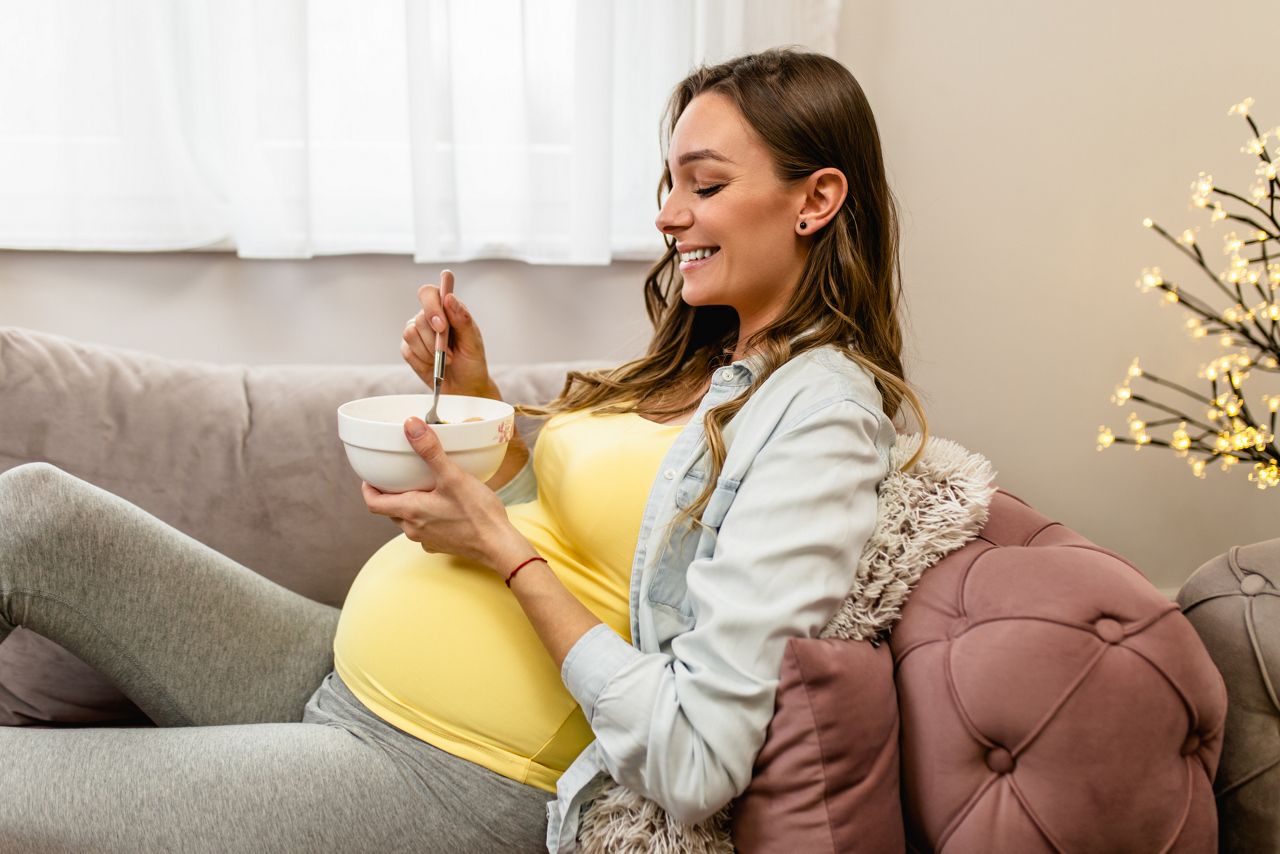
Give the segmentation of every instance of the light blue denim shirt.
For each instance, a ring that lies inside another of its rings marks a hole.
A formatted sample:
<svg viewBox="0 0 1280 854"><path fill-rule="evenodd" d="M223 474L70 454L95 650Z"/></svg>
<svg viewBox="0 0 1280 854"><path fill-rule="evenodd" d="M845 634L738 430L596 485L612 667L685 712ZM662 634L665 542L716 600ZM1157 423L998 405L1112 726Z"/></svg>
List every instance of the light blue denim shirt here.
<svg viewBox="0 0 1280 854"><path fill-rule="evenodd" d="M816 637L852 588L858 559L875 525L879 484L888 471L895 432L870 373L830 346L802 353L775 371L724 429L727 457L702 517L706 530L686 522L666 533L677 512L697 499L706 481L710 454L701 424L706 410L745 391L762 362L756 355L715 370L709 390L663 460L644 509L630 580L631 644L603 623L590 629L573 645L563 663L561 678L582 709L596 737L558 779L556 800L548 802L547 850L574 852L581 808L597 795L609 777L662 806L674 820L688 823L706 819L746 789L773 713L785 643L791 637ZM538 490L531 462L497 492L507 506L535 499Z"/></svg>

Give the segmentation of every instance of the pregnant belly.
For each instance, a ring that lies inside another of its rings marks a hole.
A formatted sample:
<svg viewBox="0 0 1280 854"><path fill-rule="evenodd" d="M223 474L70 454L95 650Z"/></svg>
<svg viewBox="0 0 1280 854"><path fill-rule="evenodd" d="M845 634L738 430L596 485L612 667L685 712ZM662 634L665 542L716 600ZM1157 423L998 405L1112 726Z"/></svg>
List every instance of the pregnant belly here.
<svg viewBox="0 0 1280 854"><path fill-rule="evenodd" d="M419 545L402 536L386 544L368 562L354 581L342 609L334 645L335 667L354 692L374 712L396 726L439 747L517 779L528 766L531 783L538 784L539 773L562 771L593 737L584 717L512 593L489 568L451 555L425 553Z"/></svg>

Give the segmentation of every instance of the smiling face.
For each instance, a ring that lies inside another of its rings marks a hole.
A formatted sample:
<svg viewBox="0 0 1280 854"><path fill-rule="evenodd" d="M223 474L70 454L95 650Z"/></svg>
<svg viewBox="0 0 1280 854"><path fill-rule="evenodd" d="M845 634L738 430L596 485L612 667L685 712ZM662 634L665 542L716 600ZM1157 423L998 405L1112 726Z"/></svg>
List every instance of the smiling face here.
<svg viewBox="0 0 1280 854"><path fill-rule="evenodd" d="M738 311L741 341L777 315L800 280L808 244L797 230L806 202L805 181L786 188L775 175L770 155L729 97L708 91L695 97L682 112L671 137L669 166L674 184L655 222L660 231L675 238L678 246L720 247L708 260L680 264L683 278L682 300L691 305L729 305ZM808 234L817 229L811 221Z"/></svg>

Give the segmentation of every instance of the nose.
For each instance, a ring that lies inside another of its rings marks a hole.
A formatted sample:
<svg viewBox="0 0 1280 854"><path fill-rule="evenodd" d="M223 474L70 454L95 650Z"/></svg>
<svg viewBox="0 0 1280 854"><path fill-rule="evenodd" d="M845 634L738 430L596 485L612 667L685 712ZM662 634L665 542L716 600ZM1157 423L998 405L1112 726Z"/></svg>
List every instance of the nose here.
<svg viewBox="0 0 1280 854"><path fill-rule="evenodd" d="M691 216L687 207L681 202L676 200L676 193L669 193L662 205L654 224L661 233L668 234L687 228L691 223Z"/></svg>

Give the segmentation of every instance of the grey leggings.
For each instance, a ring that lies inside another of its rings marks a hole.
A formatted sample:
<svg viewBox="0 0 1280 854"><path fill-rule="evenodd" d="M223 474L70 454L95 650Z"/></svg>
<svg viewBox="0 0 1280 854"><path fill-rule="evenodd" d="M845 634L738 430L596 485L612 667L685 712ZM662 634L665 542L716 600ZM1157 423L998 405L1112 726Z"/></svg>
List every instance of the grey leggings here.
<svg viewBox="0 0 1280 854"><path fill-rule="evenodd" d="M340 611L300 596L196 541L130 503L48 464L34 463L0 473L0 640L20 625L54 640L97 669L154 720L160 728L0 728L0 852L430 852L545 851L546 802L554 796L443 752L385 723L360 704L332 670L332 643Z"/></svg>

